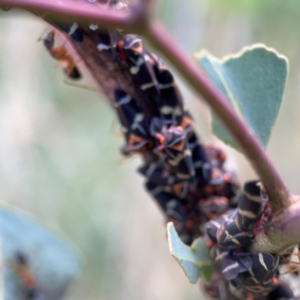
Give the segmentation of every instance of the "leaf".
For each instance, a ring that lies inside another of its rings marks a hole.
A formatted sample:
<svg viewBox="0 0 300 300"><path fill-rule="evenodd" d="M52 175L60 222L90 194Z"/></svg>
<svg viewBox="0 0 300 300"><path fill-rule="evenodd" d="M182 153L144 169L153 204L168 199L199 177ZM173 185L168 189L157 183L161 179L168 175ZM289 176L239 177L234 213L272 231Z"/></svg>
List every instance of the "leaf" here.
<svg viewBox="0 0 300 300"><path fill-rule="evenodd" d="M198 62L204 70L207 75L225 96L238 114L250 127L265 148L266 147L274 124L278 115L285 87L288 70L288 60L283 56L278 54L276 51L261 44L257 44L250 47L246 47L240 52L234 55L231 55L219 60L205 51L202 51L195 55ZM213 116L213 132L226 143L238 149L238 146L219 120Z"/></svg>
<svg viewBox="0 0 300 300"><path fill-rule="evenodd" d="M182 242L178 235L174 226L171 221L167 226L169 249L171 255L172 255L182 268L184 272L189 279L191 283L195 283L199 277L203 277L207 281L209 282L214 271L213 265L211 261L209 250L206 245L204 241L200 238L196 239L193 244L189 247Z"/></svg>
<svg viewBox="0 0 300 300"><path fill-rule="evenodd" d="M42 300L52 300L61 299L72 279L78 275L80 270L80 261L77 255L68 243L60 237L50 232L28 215L18 210L10 208L0 204L0 234L2 241L2 245L4 268L4 276L5 300L25 299L26 287L19 274L16 270L16 252L21 251L25 254L29 261L29 269L36 279L38 292L43 296Z"/></svg>

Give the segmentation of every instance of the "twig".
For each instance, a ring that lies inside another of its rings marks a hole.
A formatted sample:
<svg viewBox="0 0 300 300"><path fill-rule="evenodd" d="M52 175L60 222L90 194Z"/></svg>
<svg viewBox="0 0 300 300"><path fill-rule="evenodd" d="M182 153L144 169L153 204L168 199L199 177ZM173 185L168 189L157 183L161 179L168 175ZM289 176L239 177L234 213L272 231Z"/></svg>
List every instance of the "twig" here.
<svg viewBox="0 0 300 300"><path fill-rule="evenodd" d="M142 31L147 22L152 0L140 0L136 5L132 6L130 11L120 11L95 9L95 6L88 3L77 2L70 0L63 1L55 0L50 1L38 0L0 0L0 7L3 6L16 7L26 9L34 12L44 18L45 13L49 14L53 14L53 18L58 19L76 19L76 21L88 21L91 23L98 23L106 27L119 27L127 29L138 29Z"/></svg>

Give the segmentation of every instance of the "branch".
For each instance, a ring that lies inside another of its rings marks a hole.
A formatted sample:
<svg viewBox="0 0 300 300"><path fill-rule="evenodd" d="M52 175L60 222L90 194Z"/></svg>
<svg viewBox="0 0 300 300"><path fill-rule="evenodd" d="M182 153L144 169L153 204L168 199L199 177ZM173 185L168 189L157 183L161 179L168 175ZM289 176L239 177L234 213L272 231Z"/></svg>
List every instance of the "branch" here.
<svg viewBox="0 0 300 300"><path fill-rule="evenodd" d="M90 23L102 23L100 25L107 27L119 27L130 30L136 30L137 28L142 31L148 21L151 8L152 0L141 0L136 4L131 7L130 11L123 11L95 9L95 6L88 3L72 1L72 0L61 1L57 0L48 1L42 0L0 0L0 7L3 6L16 7L29 10L44 18L45 17L45 13L54 15L50 17L57 19L82 21L82 22L87 21Z"/></svg>

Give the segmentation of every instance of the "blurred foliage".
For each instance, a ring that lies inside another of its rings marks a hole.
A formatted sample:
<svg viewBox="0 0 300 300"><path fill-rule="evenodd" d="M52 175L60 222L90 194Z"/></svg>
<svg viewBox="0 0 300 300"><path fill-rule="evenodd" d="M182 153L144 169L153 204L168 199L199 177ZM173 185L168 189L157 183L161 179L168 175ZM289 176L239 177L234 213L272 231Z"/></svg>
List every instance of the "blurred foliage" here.
<svg viewBox="0 0 300 300"><path fill-rule="evenodd" d="M104 95L64 85L62 72L37 40L45 26L43 22L28 14L18 14L12 10L8 12L0 12L0 31L1 35L0 64L0 199L4 202L13 204L33 213L48 226L58 228L76 244L85 258L86 262L83 275L69 292L67 299L78 300L85 299L160 300L199 299L199 288L189 284L184 275L168 252L165 229L161 214L143 188L143 179L134 171L140 162L138 158L122 165L118 164L122 142L110 134L110 126L115 117ZM158 15L182 48L190 54L204 48L218 57L237 52L244 46L261 42L287 56L290 63L290 73L282 107L268 146L268 152L292 191L299 194L298 176L300 161L299 115L300 43L298 36L299 1L267 0L263 1L251 0L242 1L234 0L192 0L184 2L177 0L159 1ZM209 112L205 104L197 99L186 83L182 83L177 77L188 106L197 118L197 128L204 141L217 141L211 133ZM229 168L236 169L242 181L255 176L242 156L227 148ZM89 75L85 74L87 83Z"/></svg>
<svg viewBox="0 0 300 300"><path fill-rule="evenodd" d="M5 206L1 203L0 208L0 233L2 241L2 251L4 271L4 300L13 300L26 298L27 292L33 288L37 294L36 299L45 300L58 300L62 298L71 282L80 274L80 259L77 254L68 241L62 238L58 233L54 233L44 227L31 216L14 208ZM31 286L25 284L31 276L36 283Z"/></svg>

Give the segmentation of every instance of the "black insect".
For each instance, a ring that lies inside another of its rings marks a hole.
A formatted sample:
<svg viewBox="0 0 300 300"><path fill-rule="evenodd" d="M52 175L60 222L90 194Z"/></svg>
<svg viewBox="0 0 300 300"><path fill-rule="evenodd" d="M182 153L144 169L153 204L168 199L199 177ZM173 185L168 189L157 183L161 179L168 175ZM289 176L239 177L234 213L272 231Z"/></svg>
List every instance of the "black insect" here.
<svg viewBox="0 0 300 300"><path fill-rule="evenodd" d="M249 244L254 235L253 228L256 222L262 214L263 200L261 196L260 187L258 184L258 181L250 181L245 184L243 192L239 200L238 206L229 217L229 219L223 223L221 227L218 231L217 236L218 244L229 247L233 248L237 248Z"/></svg>
<svg viewBox="0 0 300 300"><path fill-rule="evenodd" d="M192 152L189 146L186 133L184 129L179 126L166 126L162 120L157 118L153 118L150 127L151 136L155 137L158 145L154 150L155 153L164 157L166 163L171 173L175 175L177 179L184 180L189 180L195 178L195 169L193 163L192 156Z"/></svg>
<svg viewBox="0 0 300 300"><path fill-rule="evenodd" d="M129 71L133 79L138 83L141 90L147 92L147 94L157 98L160 94L160 91L156 77L153 69L150 63L148 58L149 54L145 50L142 39L138 35L132 34L126 34L118 41L116 49L121 61L125 62L129 66Z"/></svg>
<svg viewBox="0 0 300 300"><path fill-rule="evenodd" d="M122 125L122 130L126 139L126 145L124 149L125 153L140 153L146 150L151 145L151 141L149 133L149 125L142 111L132 97L128 94L121 90L115 90L115 101L114 105L117 111L120 120Z"/></svg>
<svg viewBox="0 0 300 300"><path fill-rule="evenodd" d="M261 189L258 181L250 181L245 184L243 190L242 196L239 200L236 217L236 223L238 227L241 231L251 230L257 219L261 216L263 207L263 200L261 194Z"/></svg>

